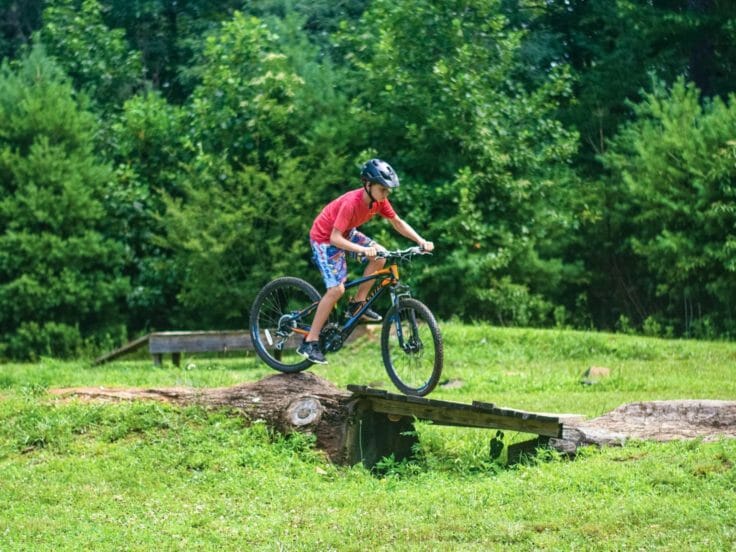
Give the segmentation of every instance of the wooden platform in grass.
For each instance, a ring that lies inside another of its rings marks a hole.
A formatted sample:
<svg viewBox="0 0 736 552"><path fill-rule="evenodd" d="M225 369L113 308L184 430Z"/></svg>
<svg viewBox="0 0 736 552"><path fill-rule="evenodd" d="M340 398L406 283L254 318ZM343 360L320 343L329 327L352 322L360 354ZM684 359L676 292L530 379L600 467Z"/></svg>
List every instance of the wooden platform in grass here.
<svg viewBox="0 0 736 552"><path fill-rule="evenodd" d="M154 363L160 366L164 354L171 354L175 365L179 365L182 353L220 352L253 350L249 332L242 330L233 330L231 331L178 331L156 332L145 335L117 349L99 357L94 361L95 365L105 363L135 351L147 344Z"/></svg>
<svg viewBox="0 0 736 552"><path fill-rule="evenodd" d="M224 331L170 331L149 333L95 359L93 364L97 365L105 363L135 351L147 344L155 365L160 365L164 354L171 354L173 363L178 366L181 360L181 353L224 353L232 351L250 351L254 349L249 331L245 330L226 330ZM377 329L359 325L348 338L348 342L357 338L369 331L375 333ZM302 339L298 335L294 338Z"/></svg>
<svg viewBox="0 0 736 552"><path fill-rule="evenodd" d="M354 397L368 401L373 411L391 416L405 416L422 420L427 420L439 425L485 428L503 429L535 434L550 437L559 437L561 433L561 423L558 417L499 407L489 403L474 401L470 404L445 401L390 393L386 391L357 385L349 385L348 390L352 392Z"/></svg>

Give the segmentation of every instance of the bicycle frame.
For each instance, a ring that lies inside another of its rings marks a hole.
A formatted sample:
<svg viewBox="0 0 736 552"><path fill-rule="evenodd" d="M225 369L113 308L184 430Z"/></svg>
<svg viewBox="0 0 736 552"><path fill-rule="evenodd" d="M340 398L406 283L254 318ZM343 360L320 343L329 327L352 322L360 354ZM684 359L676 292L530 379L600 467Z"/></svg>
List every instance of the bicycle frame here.
<svg viewBox="0 0 736 552"><path fill-rule="evenodd" d="M346 290L356 287L368 281L380 280L379 284L372 290L364 305L339 328L344 340L348 337L359 323L360 319L365 311L371 307L388 289L390 293L392 304L396 305L401 296L410 296L409 288L400 284L399 270L397 262L393 261L390 265L373 273L345 283ZM294 314L290 321L304 320L315 312L319 302L314 302L307 308ZM292 326L292 331L306 336L311 328L309 324L296 328ZM396 330L401 334L400 323ZM403 335L399 338L403 340Z"/></svg>

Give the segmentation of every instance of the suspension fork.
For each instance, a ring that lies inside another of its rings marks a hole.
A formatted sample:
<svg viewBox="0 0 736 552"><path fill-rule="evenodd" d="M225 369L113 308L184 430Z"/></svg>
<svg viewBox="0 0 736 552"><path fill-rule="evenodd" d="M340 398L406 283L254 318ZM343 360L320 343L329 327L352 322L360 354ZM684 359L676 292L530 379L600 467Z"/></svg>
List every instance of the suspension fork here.
<svg viewBox="0 0 736 552"><path fill-rule="evenodd" d="M404 349L406 346L401 322L400 307L401 299L404 297L411 297L411 293L408 286L400 284L396 284L391 287L390 291L392 303L395 308L396 318L394 322L395 324L399 345ZM412 318L411 322L412 326L412 333L416 335L416 322L413 311L411 312Z"/></svg>

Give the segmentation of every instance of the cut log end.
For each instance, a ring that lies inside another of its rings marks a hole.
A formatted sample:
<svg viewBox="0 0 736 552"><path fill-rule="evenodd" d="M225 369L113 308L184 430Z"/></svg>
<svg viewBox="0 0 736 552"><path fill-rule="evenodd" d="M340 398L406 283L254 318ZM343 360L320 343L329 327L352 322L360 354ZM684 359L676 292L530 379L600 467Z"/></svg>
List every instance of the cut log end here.
<svg viewBox="0 0 736 552"><path fill-rule="evenodd" d="M286 423L299 428L319 423L323 412L324 408L318 399L308 396L303 396L291 401L285 411L285 419Z"/></svg>

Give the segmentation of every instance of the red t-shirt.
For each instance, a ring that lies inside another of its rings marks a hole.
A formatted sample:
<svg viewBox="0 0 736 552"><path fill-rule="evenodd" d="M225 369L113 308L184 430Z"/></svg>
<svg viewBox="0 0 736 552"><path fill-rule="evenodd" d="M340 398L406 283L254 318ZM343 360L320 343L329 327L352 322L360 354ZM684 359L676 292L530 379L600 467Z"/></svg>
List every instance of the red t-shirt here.
<svg viewBox="0 0 736 552"><path fill-rule="evenodd" d="M319 243L329 243L332 229L336 228L346 237L352 229L356 228L371 219L374 215L379 214L385 218L390 219L395 218L396 214L388 199L374 202L371 210L363 200L363 187L346 193L329 203L315 219L310 232L310 239Z"/></svg>

